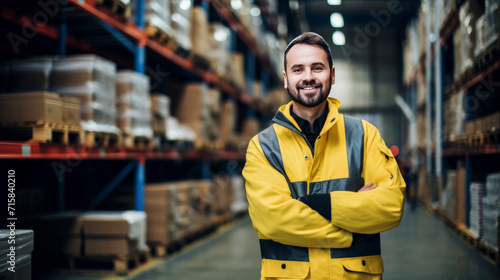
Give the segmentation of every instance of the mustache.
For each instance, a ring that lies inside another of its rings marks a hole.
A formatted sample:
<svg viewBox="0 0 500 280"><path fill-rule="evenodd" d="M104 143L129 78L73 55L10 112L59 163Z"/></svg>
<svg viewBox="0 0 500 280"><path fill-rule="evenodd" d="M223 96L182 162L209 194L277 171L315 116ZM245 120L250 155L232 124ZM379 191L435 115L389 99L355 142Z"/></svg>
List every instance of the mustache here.
<svg viewBox="0 0 500 280"><path fill-rule="evenodd" d="M310 82L305 81L301 82L296 85L296 88L312 87L321 87L322 85L322 83L318 81L314 80L312 81L308 81Z"/></svg>

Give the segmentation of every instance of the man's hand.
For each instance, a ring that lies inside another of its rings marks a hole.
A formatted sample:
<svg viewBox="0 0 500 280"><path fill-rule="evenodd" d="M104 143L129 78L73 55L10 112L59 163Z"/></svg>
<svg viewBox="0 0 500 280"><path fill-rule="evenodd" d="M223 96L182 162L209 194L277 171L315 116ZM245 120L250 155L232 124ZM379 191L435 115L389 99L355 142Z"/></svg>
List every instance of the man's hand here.
<svg viewBox="0 0 500 280"><path fill-rule="evenodd" d="M378 184L374 184L371 182L369 183L361 188L362 189L358 190L358 194L359 192L368 191L374 189L378 186Z"/></svg>

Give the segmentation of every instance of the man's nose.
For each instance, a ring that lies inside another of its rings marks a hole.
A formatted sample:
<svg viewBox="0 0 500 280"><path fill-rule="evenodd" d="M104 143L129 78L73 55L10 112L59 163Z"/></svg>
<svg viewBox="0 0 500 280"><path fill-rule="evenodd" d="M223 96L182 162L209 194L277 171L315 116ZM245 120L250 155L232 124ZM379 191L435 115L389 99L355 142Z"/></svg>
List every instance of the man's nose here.
<svg viewBox="0 0 500 280"><path fill-rule="evenodd" d="M303 80L306 81L310 81L314 80L314 78L312 74L313 74L311 70L309 69L308 69L304 71L304 75Z"/></svg>

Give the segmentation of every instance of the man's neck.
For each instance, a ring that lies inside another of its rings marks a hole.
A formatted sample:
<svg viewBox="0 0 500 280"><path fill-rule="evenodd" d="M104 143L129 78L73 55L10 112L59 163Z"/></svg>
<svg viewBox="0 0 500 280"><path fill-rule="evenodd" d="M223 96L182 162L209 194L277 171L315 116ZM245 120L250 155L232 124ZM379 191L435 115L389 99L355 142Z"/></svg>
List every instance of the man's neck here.
<svg viewBox="0 0 500 280"><path fill-rule="evenodd" d="M308 121L312 127L315 120L322 115L325 110L326 106L326 101L315 107L310 108L308 107L303 106L294 101L292 109L294 113L303 119Z"/></svg>

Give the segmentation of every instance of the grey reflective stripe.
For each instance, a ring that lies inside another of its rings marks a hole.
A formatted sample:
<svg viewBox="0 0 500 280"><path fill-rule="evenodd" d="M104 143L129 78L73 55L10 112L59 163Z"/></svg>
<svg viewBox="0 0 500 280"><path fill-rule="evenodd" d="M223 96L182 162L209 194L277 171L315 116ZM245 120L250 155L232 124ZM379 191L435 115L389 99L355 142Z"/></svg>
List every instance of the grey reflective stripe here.
<svg viewBox="0 0 500 280"><path fill-rule="evenodd" d="M279 172L284 176L289 186L291 192L291 196L296 199L299 197L297 192L294 186L290 182L285 172L282 158L278 139L275 131L272 125L260 133L258 135L259 142L265 156L269 163Z"/></svg>
<svg viewBox="0 0 500 280"><path fill-rule="evenodd" d="M263 259L285 260L294 261L300 261L307 262L309 261L308 248L306 247L300 247L296 246L286 245L270 240L264 239L260 239L259 242L260 243L261 255Z"/></svg>
<svg viewBox="0 0 500 280"><path fill-rule="evenodd" d="M364 179L360 177L356 178L344 178L310 183L309 194L322 194L329 193L333 191L349 191L356 192L364 186Z"/></svg>
<svg viewBox="0 0 500 280"><path fill-rule="evenodd" d="M305 181L297 181L299 182L295 182L291 183L291 187L293 187L298 196L297 198L306 196L307 194L307 182Z"/></svg>
<svg viewBox="0 0 500 280"><path fill-rule="evenodd" d="M273 122L282 126L298 134L304 139L311 151L313 157L315 156L314 152L314 147L311 146L311 144L305 135L294 126L286 117L282 112L278 111L274 118L273 117Z"/></svg>
<svg viewBox="0 0 500 280"><path fill-rule="evenodd" d="M364 131L361 119L359 119L347 116L344 116L346 143L346 144L349 174L349 178L356 178L361 177L363 167L364 145Z"/></svg>

